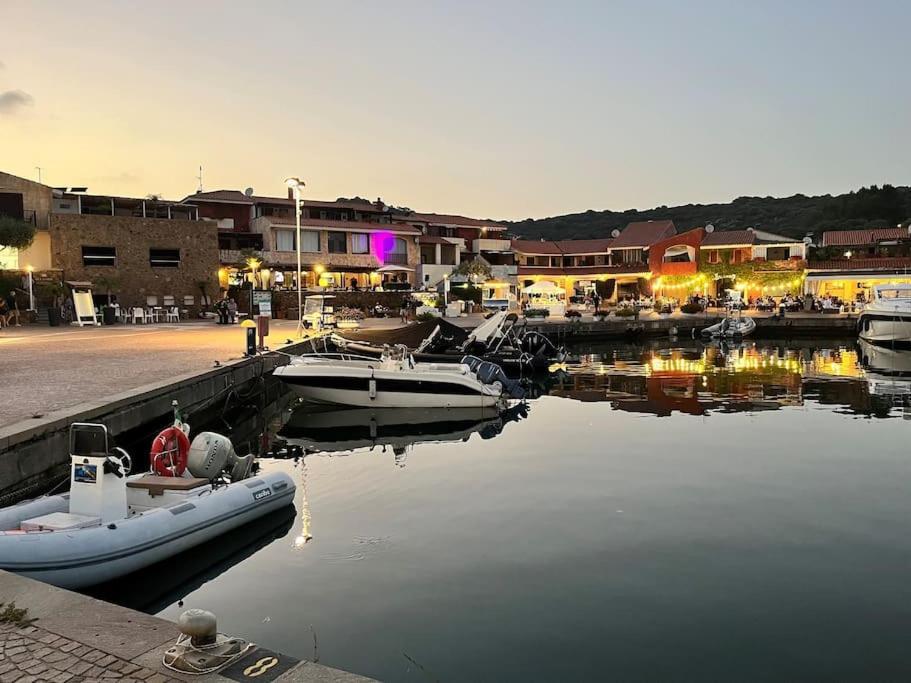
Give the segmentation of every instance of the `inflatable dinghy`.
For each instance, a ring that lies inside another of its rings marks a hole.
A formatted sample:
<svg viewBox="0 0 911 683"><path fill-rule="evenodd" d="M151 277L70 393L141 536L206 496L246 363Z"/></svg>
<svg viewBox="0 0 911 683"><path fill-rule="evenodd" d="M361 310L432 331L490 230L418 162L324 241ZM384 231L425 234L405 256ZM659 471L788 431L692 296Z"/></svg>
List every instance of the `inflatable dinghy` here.
<svg viewBox="0 0 911 683"><path fill-rule="evenodd" d="M70 429L71 485L69 493L46 496L0 510L0 568L65 588L82 588L117 578L165 559L293 503L295 484L285 472L273 472L249 477L253 456L237 457L228 438L207 431L199 434L191 445L179 423L157 436L152 453L152 473L129 476L130 458L122 449L109 450L107 428L96 424L73 424Z"/></svg>

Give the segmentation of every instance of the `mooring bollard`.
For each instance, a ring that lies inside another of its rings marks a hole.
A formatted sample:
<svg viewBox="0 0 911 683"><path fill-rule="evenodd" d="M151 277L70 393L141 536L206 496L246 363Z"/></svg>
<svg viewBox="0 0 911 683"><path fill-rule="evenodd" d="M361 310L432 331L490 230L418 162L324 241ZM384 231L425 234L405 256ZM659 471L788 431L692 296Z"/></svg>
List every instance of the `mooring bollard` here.
<svg viewBox="0 0 911 683"><path fill-rule="evenodd" d="M257 351L256 334L257 330L257 326L255 322L249 319L245 319L241 324L241 326L245 331L246 336L245 343L246 347L245 354L247 356L255 356Z"/></svg>
<svg viewBox="0 0 911 683"><path fill-rule="evenodd" d="M202 609L191 609L182 613L178 619L178 628L182 634L188 636L195 647L209 645L215 642L217 635L217 619L213 613Z"/></svg>
<svg viewBox="0 0 911 683"><path fill-rule="evenodd" d="M190 675L199 675L210 674L226 667L251 651L255 646L240 638L235 638L218 633L216 616L212 612L201 609L190 609L180 614L177 624L180 635L176 644L169 648L162 657L162 662L167 669Z"/></svg>

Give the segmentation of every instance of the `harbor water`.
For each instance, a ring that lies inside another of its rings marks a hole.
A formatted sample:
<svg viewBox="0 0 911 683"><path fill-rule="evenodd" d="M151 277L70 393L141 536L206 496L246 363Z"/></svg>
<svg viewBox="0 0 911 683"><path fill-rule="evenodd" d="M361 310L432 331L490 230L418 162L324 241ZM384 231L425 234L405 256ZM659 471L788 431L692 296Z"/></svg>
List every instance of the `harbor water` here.
<svg viewBox="0 0 911 683"><path fill-rule="evenodd" d="M536 397L504 416L476 411L315 411L286 401L207 426L222 432L230 425L239 447L280 455L263 459L263 468L288 470L299 485L295 507L145 573L93 591L106 599L173 619L190 606L216 611L221 631L243 635L279 651L389 681L700 680L898 680L911 675L906 633L911 617L911 402L911 353L857 346L854 341L749 342L728 347L666 340L638 345L607 344L573 349L579 360L534 386Z"/></svg>

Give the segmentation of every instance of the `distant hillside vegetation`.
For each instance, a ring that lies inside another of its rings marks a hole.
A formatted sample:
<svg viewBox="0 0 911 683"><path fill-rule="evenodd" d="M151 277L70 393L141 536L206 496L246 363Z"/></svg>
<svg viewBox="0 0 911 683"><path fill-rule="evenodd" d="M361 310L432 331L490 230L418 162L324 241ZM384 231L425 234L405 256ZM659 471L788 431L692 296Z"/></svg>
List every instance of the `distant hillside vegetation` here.
<svg viewBox="0 0 911 683"><path fill-rule="evenodd" d="M511 234L530 239L566 239L608 237L613 229L622 229L630 222L672 218L679 232L712 223L719 231L752 227L800 239L809 232L818 234L826 230L843 230L870 227L892 227L911 218L911 187L884 185L880 187L875 185L849 193L835 196L827 195L811 197L800 194L785 198L761 197L740 197L727 204L691 204L673 207L662 206L642 211L633 209L621 212L590 210L582 213L539 219L530 219L509 223Z"/></svg>

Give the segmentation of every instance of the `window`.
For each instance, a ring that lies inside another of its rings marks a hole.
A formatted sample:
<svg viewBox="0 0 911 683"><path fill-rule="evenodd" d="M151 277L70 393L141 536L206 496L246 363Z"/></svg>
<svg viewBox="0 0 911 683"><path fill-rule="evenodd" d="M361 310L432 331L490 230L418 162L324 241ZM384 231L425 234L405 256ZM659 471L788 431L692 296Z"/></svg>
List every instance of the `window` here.
<svg viewBox="0 0 911 683"><path fill-rule="evenodd" d="M301 252L320 252L320 238L318 231L306 230L308 231L302 231L301 236Z"/></svg>
<svg viewBox="0 0 911 683"><path fill-rule="evenodd" d="M183 300L183 305L187 306L191 306L195 304L195 299L194 295L184 295Z"/></svg>
<svg viewBox="0 0 911 683"><path fill-rule="evenodd" d="M149 251L150 267L168 267L175 268L180 266L180 249L159 249L151 248Z"/></svg>
<svg viewBox="0 0 911 683"><path fill-rule="evenodd" d="M766 256L767 260L788 260L790 253L789 247L768 247L766 251Z"/></svg>
<svg viewBox="0 0 911 683"><path fill-rule="evenodd" d="M716 264L720 263L720 252L716 249L712 249L707 252L707 257L708 263L712 264Z"/></svg>
<svg viewBox="0 0 911 683"><path fill-rule="evenodd" d="M319 218L322 220L326 220L328 215L327 213L328 212L323 210L319 212Z"/></svg>
<svg viewBox="0 0 911 683"><path fill-rule="evenodd" d="M364 254L369 253L369 235L365 233L352 233L351 238L352 254Z"/></svg>
<svg viewBox="0 0 911 683"><path fill-rule="evenodd" d="M288 230L275 230L275 245L276 251L282 251L286 252L295 251L294 231Z"/></svg>
<svg viewBox="0 0 911 683"><path fill-rule="evenodd" d="M90 266L114 266L116 258L116 249L112 247L83 246L82 251L83 265L87 267Z"/></svg>
<svg viewBox="0 0 911 683"><path fill-rule="evenodd" d="M343 232L336 232L330 231L328 234L328 252L340 254L347 253L347 234Z"/></svg>
<svg viewBox="0 0 911 683"><path fill-rule="evenodd" d="M343 221L348 221L348 212L344 211L340 213L340 219Z"/></svg>

